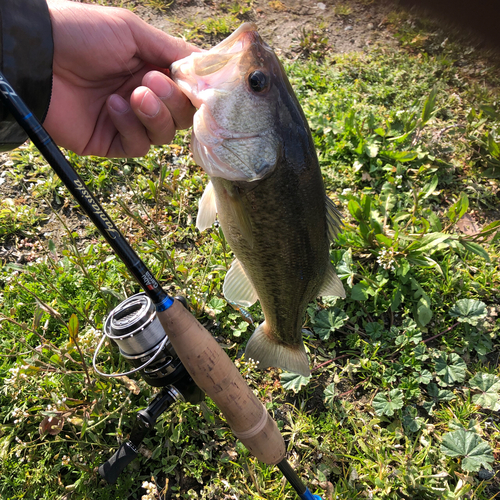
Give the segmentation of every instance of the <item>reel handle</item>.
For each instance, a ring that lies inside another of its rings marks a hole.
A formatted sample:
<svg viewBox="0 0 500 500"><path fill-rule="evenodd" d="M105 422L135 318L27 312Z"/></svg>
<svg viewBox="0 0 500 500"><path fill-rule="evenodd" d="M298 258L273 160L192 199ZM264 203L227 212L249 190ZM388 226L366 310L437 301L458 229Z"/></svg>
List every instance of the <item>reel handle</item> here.
<svg viewBox="0 0 500 500"><path fill-rule="evenodd" d="M284 440L276 424L263 405L254 394L234 364L212 336L178 300L174 300L174 304L164 311L158 311L157 315L177 354L194 381L214 402L224 415L234 434L256 458L269 465L279 464L284 458L286 453Z"/></svg>

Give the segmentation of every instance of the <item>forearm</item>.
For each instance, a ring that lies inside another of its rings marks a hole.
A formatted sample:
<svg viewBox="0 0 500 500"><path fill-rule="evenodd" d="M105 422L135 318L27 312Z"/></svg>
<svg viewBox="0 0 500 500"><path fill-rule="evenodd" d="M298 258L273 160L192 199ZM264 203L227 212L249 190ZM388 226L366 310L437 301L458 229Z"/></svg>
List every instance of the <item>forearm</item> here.
<svg viewBox="0 0 500 500"><path fill-rule="evenodd" d="M39 120L43 121L49 105L52 86L52 75L53 45L51 23L46 0L0 0L0 54L2 71L6 78ZM25 133L6 109L0 104L0 152L12 149L23 143L27 137Z"/></svg>

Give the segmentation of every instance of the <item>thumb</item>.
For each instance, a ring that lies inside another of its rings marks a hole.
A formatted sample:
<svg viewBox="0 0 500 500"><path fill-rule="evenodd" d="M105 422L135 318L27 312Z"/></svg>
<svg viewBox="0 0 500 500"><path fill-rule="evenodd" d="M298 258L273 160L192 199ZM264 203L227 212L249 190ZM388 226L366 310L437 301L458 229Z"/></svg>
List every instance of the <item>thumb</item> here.
<svg viewBox="0 0 500 500"><path fill-rule="evenodd" d="M183 39L171 36L145 22L136 15L124 9L123 14L132 34L137 46L138 56L147 63L163 68L169 67L173 62L188 56L193 52L198 52L202 50L184 41Z"/></svg>

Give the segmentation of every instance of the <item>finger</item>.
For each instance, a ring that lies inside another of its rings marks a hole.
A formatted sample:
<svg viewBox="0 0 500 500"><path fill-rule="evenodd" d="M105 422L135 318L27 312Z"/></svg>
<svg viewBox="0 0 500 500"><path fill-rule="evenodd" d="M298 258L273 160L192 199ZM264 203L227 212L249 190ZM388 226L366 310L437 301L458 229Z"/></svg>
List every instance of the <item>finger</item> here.
<svg viewBox="0 0 500 500"><path fill-rule="evenodd" d="M190 127L193 122L193 116L196 110L186 96L172 80L162 73L157 71L150 71L144 77L142 81L143 85L151 89L160 99L169 110L175 124L176 129L182 129Z"/></svg>
<svg viewBox="0 0 500 500"><path fill-rule="evenodd" d="M168 109L158 97L147 87L142 86L135 89L130 98L130 104L138 119L147 130L147 134L152 144L159 145L170 143L174 137L176 129L174 121Z"/></svg>
<svg viewBox="0 0 500 500"><path fill-rule="evenodd" d="M115 93L108 97L106 102L109 115L117 131L117 133L111 142L109 149L106 156L111 157L135 157L144 156L148 151L150 147L150 139L143 125L125 99Z"/></svg>

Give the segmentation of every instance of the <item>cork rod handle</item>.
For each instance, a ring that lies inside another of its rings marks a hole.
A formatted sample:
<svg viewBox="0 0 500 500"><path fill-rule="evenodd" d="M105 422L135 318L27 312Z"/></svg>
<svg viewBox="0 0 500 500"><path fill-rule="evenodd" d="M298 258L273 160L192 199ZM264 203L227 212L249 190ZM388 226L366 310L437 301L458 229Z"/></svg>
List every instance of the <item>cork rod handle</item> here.
<svg viewBox="0 0 500 500"><path fill-rule="evenodd" d="M214 402L223 413L234 434L257 459L271 465L277 464L284 459L286 452L284 440L276 424L240 374L235 365L211 335L182 305L179 301L175 300L173 305L166 310L158 313L158 317L176 352L194 381Z"/></svg>

